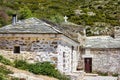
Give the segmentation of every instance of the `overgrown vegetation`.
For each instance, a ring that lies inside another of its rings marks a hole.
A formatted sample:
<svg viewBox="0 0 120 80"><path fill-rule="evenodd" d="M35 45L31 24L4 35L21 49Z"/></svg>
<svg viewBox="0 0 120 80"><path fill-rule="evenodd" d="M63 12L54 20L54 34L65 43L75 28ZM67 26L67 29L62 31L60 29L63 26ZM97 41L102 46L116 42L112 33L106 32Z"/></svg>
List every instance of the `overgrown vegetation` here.
<svg viewBox="0 0 120 80"><path fill-rule="evenodd" d="M32 64L27 63L26 61L20 60L16 60L14 63L16 68L23 69L23 70L27 70L35 74L40 74L49 76L57 78L61 80L69 80L69 78L62 74L56 69L55 68L52 64L48 62L44 62L40 63L40 62Z"/></svg>
<svg viewBox="0 0 120 80"><path fill-rule="evenodd" d="M11 80L8 75L8 74L12 74L13 72L8 69L4 66L1 65L0 68L0 80Z"/></svg>
<svg viewBox="0 0 120 80"><path fill-rule="evenodd" d="M61 80L68 80L70 79L66 76L62 74L56 69L54 65L49 62L40 62L42 63L39 62L31 64L26 62L27 61L21 60L15 60L13 63L9 61L9 60L5 58L1 55L0 56L0 62L7 65L11 65L15 67L20 69L27 70L30 72L35 73L33 74L37 74L40 75L38 74L45 75L57 78ZM13 73L9 70L5 68L7 67L1 66L0 67L0 80L6 80L6 78L4 76L8 74ZM11 80L20 80L17 78L11 78Z"/></svg>
<svg viewBox="0 0 120 80"><path fill-rule="evenodd" d="M21 19L28 18L34 16L34 17L47 19L57 23L59 23L63 22L63 18L65 15L69 17L68 20L69 21L70 21L77 24L82 25L85 27L86 25L90 26L90 29L88 34L93 35L98 33L92 33L94 32L98 32L101 34L108 34L105 32L109 32L107 31L115 26L120 26L120 6L120 1L118 0L82 0L0 0L0 26L2 26L10 23L11 21L11 15L16 13L18 14L18 18ZM108 29L106 29L107 26ZM97 30L96 28L97 26Z"/></svg>
<svg viewBox="0 0 120 80"><path fill-rule="evenodd" d="M119 74L115 73L113 74L112 75L112 76L117 77L118 77Z"/></svg>
<svg viewBox="0 0 120 80"><path fill-rule="evenodd" d="M6 65L12 65L12 62L9 62L11 61L5 58L1 55L0 56L0 62Z"/></svg>
<svg viewBox="0 0 120 80"><path fill-rule="evenodd" d="M26 70L29 68L29 64L25 61L21 60L15 60L14 63L14 67L21 69Z"/></svg>

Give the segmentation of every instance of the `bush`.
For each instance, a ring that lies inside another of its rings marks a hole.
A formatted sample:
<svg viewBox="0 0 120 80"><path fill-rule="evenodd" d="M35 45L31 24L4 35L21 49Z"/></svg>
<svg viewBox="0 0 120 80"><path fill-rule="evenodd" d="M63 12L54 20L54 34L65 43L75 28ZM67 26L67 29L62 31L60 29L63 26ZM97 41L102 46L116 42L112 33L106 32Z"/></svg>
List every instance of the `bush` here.
<svg viewBox="0 0 120 80"><path fill-rule="evenodd" d="M13 72L8 69L4 66L0 66L0 80L8 80L7 77L8 79L8 74L12 74Z"/></svg>
<svg viewBox="0 0 120 80"><path fill-rule="evenodd" d="M29 66L29 71L34 73L37 74L49 75L50 76L57 77L55 76L59 73L58 72L53 65L48 62L45 62L41 63L39 62L35 64L31 64L30 68Z"/></svg>
<svg viewBox="0 0 120 80"><path fill-rule="evenodd" d="M117 77L118 77L119 74L115 73L113 74L112 75L112 76Z"/></svg>
<svg viewBox="0 0 120 80"><path fill-rule="evenodd" d="M1 73L0 74L0 80L6 80L5 76Z"/></svg>
<svg viewBox="0 0 120 80"><path fill-rule="evenodd" d="M0 73L3 73L5 75L14 73L8 69L4 66L0 66Z"/></svg>
<svg viewBox="0 0 120 80"><path fill-rule="evenodd" d="M14 67L21 69L26 70L28 69L29 65L26 61L22 60L15 60L14 63Z"/></svg>
<svg viewBox="0 0 120 80"><path fill-rule="evenodd" d="M28 70L33 73L36 74L40 74L49 76L57 78L61 80L69 80L69 78L68 78L64 75L60 73L57 69L55 69L54 65L53 65L49 62L44 62L40 63L40 62L34 64L30 64L25 61L21 60L15 60L14 63L16 68L27 70Z"/></svg>
<svg viewBox="0 0 120 80"><path fill-rule="evenodd" d="M19 78L13 77L15 78L11 78L11 80L21 80Z"/></svg>
<svg viewBox="0 0 120 80"><path fill-rule="evenodd" d="M31 66L30 64L29 71L36 74L40 74L49 76L57 78L61 80L69 80L69 78L68 78L64 75L63 75L56 69L55 68L52 64L49 63L51 62L44 62L40 63L40 62L35 64L31 64Z"/></svg>
<svg viewBox="0 0 120 80"><path fill-rule="evenodd" d="M7 65L12 65L12 63L10 62L11 61L5 58L1 55L0 56L0 62Z"/></svg>

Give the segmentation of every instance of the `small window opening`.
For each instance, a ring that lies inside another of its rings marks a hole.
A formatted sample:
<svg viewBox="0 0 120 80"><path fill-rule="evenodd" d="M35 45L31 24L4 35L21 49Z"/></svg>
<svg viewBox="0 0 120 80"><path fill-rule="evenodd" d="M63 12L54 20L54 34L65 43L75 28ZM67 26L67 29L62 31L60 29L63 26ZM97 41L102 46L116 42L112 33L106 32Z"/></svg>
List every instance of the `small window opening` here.
<svg viewBox="0 0 120 80"><path fill-rule="evenodd" d="M14 49L14 53L20 53L20 46L15 46Z"/></svg>
<svg viewBox="0 0 120 80"><path fill-rule="evenodd" d="M73 45L71 48L73 53L74 47Z"/></svg>
<svg viewBox="0 0 120 80"><path fill-rule="evenodd" d="M63 52L63 58L65 58L65 52Z"/></svg>

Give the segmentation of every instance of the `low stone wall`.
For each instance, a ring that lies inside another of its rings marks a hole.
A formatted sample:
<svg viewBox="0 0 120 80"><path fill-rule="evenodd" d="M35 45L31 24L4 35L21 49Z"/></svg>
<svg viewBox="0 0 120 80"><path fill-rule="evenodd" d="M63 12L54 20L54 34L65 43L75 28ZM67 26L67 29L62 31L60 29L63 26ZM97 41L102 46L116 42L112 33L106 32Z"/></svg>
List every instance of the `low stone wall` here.
<svg viewBox="0 0 120 80"><path fill-rule="evenodd" d="M107 73L111 73L115 74L113 73L120 74L120 49L92 49L90 53L94 55L93 58L92 64L93 66L92 67L93 71L103 72Z"/></svg>

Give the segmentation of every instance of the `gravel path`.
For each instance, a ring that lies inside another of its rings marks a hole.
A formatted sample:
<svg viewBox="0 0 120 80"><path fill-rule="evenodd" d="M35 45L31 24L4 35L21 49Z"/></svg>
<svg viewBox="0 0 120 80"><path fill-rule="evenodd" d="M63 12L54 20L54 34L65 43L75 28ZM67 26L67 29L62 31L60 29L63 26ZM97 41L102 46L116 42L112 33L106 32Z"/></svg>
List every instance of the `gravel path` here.
<svg viewBox="0 0 120 80"><path fill-rule="evenodd" d="M93 77L91 76L87 76L83 79L86 80L117 80L117 77L107 76L99 76Z"/></svg>

